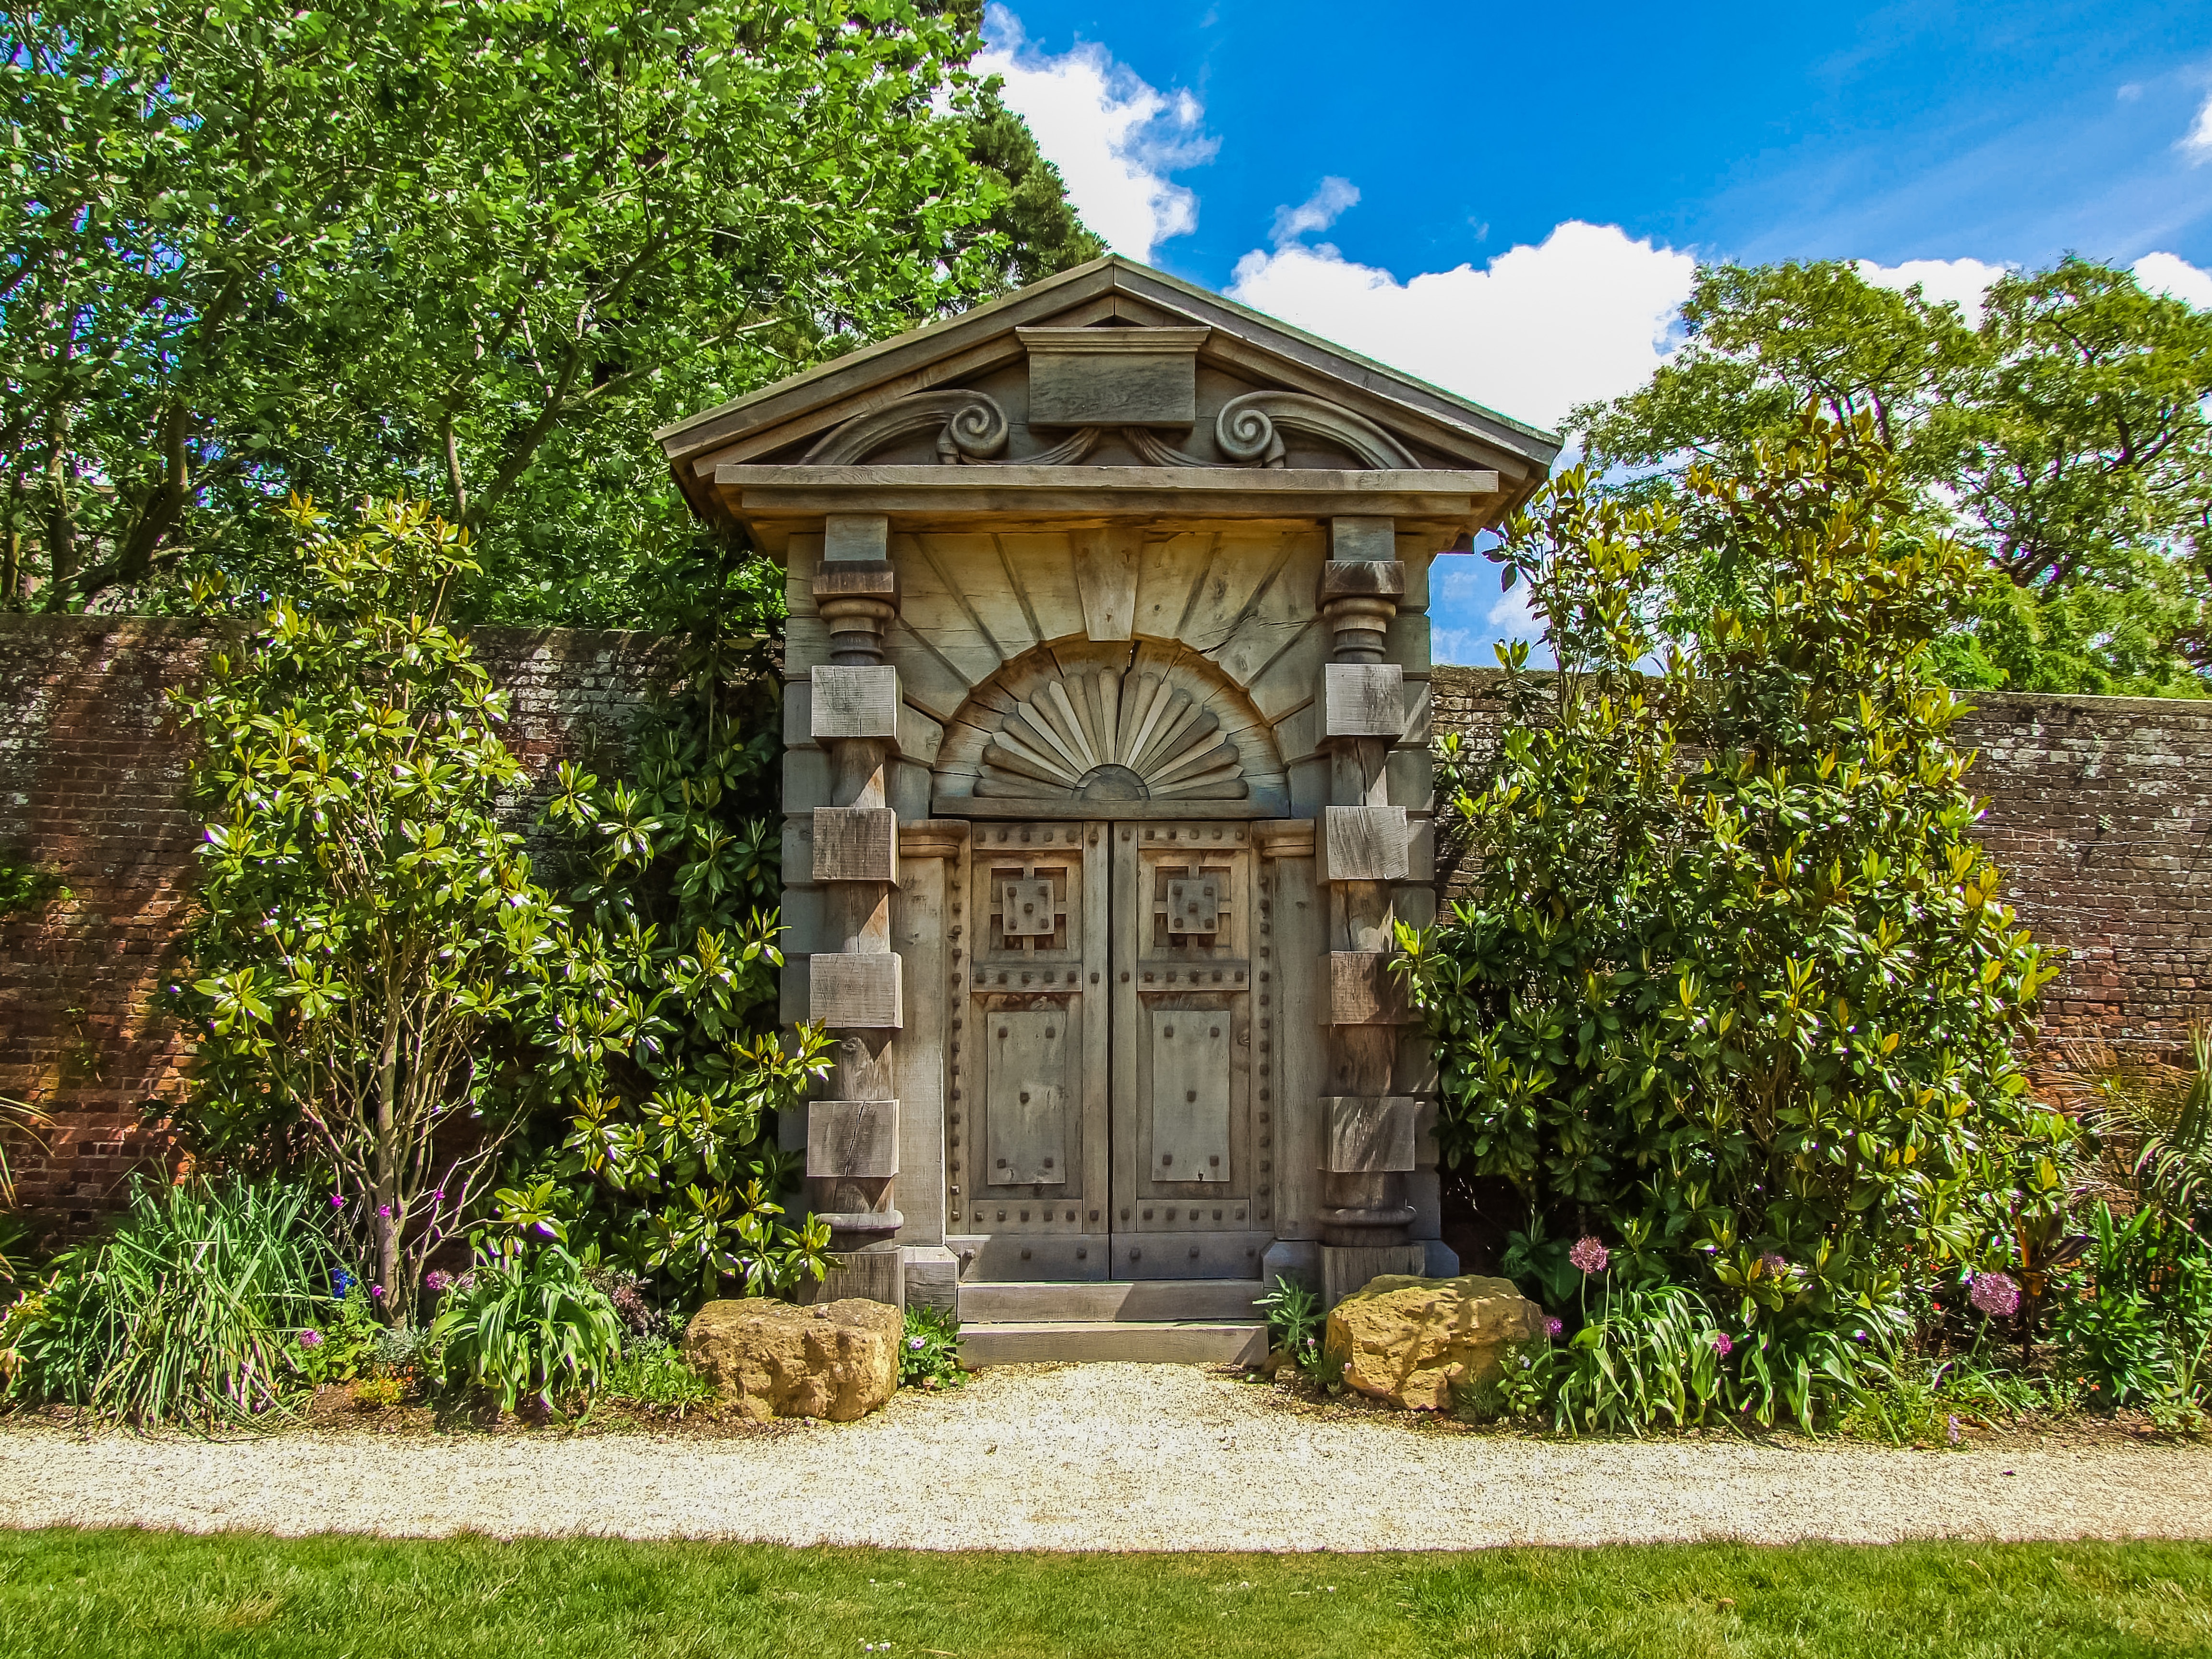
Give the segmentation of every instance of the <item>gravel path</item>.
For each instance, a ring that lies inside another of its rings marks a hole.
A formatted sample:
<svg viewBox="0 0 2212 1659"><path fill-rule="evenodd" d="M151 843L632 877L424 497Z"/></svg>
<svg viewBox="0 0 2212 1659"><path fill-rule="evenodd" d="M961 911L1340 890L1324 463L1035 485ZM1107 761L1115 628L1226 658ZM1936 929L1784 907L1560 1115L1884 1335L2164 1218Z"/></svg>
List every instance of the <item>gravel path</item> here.
<svg viewBox="0 0 2212 1659"><path fill-rule="evenodd" d="M392 1535L592 1534L910 1547L1121 1550L1443 1549L1497 1545L1706 1539L1882 1540L1942 1535L2012 1539L2212 1537L2212 1449L2120 1445L1918 1453L1858 1446L1760 1447L1725 1441L1572 1443L1413 1431L1390 1419L1300 1415L1273 1393L1189 1367L1101 1365L993 1372L949 1397L908 1394L866 1422L732 1439L638 1435L390 1436L355 1430L298 1432L229 1443L108 1435L83 1441L48 1427L0 1431L0 1524L263 1528L287 1535L340 1529Z"/></svg>

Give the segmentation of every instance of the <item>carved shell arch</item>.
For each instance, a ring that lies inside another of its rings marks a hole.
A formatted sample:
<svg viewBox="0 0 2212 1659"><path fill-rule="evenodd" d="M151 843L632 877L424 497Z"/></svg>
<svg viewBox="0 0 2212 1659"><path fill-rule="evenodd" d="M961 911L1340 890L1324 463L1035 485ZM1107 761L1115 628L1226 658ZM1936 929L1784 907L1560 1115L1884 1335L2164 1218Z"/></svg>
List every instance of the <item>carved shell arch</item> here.
<svg viewBox="0 0 2212 1659"><path fill-rule="evenodd" d="M934 781L938 809L983 816L1177 817L1269 816L1285 810L1286 780L1272 734L1239 690L1209 663L1172 647L1142 642L1115 647L1073 640L1030 651L975 690L949 728Z"/></svg>

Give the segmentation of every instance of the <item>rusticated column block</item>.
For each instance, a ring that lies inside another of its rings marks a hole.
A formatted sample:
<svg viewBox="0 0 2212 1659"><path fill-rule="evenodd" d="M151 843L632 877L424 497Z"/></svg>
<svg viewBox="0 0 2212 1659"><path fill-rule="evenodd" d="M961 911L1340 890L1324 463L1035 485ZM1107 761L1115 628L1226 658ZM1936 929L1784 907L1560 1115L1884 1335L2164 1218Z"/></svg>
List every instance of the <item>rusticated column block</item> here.
<svg viewBox="0 0 2212 1659"><path fill-rule="evenodd" d="M1406 725L1403 669L1397 665L1382 663L1331 663L1324 666L1322 688L1323 732L1326 737L1371 737L1398 740Z"/></svg>
<svg viewBox="0 0 2212 1659"><path fill-rule="evenodd" d="M1321 879L1326 882L1391 882L1406 880L1409 871L1407 815L1404 808L1396 806L1330 806L1325 808L1320 843Z"/></svg>
<svg viewBox="0 0 2212 1659"><path fill-rule="evenodd" d="M812 878L817 882L873 882L896 884L898 880L898 824L896 812L890 807L816 807L812 823Z"/></svg>
<svg viewBox="0 0 2212 1659"><path fill-rule="evenodd" d="M896 739L902 696L896 668L888 665L818 665L812 669L811 736L817 742L847 739Z"/></svg>
<svg viewBox="0 0 2212 1659"><path fill-rule="evenodd" d="M809 1018L834 1030L897 1030L903 1024L901 958L895 953L837 953L816 954L810 961Z"/></svg>

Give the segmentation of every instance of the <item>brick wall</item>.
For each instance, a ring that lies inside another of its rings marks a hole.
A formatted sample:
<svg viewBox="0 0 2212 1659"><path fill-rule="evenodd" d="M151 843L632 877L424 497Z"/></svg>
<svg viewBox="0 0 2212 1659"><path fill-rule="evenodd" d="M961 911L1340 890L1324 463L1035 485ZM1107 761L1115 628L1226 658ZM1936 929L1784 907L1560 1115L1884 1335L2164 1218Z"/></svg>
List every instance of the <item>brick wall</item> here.
<svg viewBox="0 0 2212 1659"><path fill-rule="evenodd" d="M46 1152L11 1146L23 1201L71 1234L116 1202L130 1168L166 1150L144 1128L147 1105L175 1097L180 1050L161 998L186 919L198 824L184 805L181 742L166 696L199 673L212 637L195 624L116 617L0 617L0 855L57 867L71 896L0 920L0 1096L33 1102L56 1120ZM611 761L653 671L656 641L634 634L501 629L477 635L477 654L511 698L510 744L537 776L549 776L558 760ZM518 827L535 823L539 796L510 804Z"/></svg>
<svg viewBox="0 0 2212 1659"><path fill-rule="evenodd" d="M2063 975L2045 991L2041 1020L2045 1036L2178 1048L2190 1026L2212 1017L2212 702L1983 693L1961 727L1964 741L1980 752L1968 782L1988 803L1981 832L2004 877L2008 900L2038 938L2068 947L2070 957ZM1432 678L1437 732L1461 731L1478 756L1491 751L1504 714L1499 671L1437 666ZM1447 896L1463 896L1470 873L1462 854L1445 878Z"/></svg>

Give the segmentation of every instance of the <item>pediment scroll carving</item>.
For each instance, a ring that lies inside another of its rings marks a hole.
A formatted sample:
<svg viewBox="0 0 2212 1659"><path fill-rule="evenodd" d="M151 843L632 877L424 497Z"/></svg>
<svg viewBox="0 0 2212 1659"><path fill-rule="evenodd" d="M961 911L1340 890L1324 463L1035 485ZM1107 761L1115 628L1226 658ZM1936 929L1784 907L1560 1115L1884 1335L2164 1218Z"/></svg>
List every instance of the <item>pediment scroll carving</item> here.
<svg viewBox="0 0 2212 1659"><path fill-rule="evenodd" d="M1261 389L1224 404L1214 422L1214 439L1224 459L1210 459L1176 448L1144 427L1121 428L1121 435L1147 463L1158 466L1282 468L1286 465L1284 432L1316 438L1347 451L1365 469L1414 471L1421 465L1389 432L1351 410L1308 393ZM802 458L806 465L856 465L904 436L935 429L939 462L950 465L1068 465L1080 464L1106 435L1103 427L1083 427L1048 449L1013 460L1002 458L1011 430L1005 411L994 399L974 388L912 393L853 418L828 434Z"/></svg>

